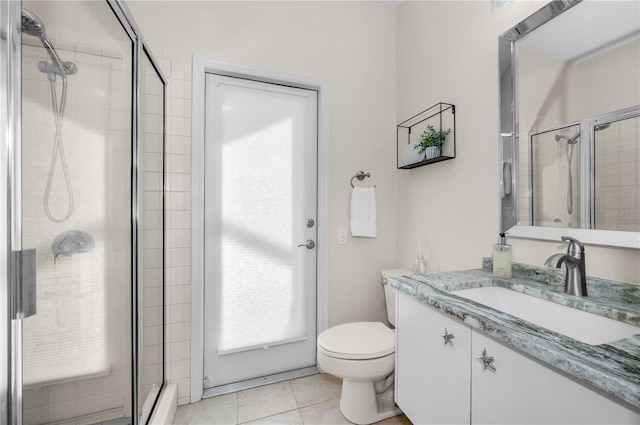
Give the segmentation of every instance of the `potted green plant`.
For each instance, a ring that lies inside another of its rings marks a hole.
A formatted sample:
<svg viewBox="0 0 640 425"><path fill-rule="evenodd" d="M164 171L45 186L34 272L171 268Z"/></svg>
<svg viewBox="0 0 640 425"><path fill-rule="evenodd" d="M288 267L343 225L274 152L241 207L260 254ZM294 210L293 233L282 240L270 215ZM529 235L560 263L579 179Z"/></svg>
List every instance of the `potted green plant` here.
<svg viewBox="0 0 640 425"><path fill-rule="evenodd" d="M428 125L426 130L421 134L419 143L415 145L415 149L419 149L419 153L426 152L426 159L430 159L435 158L441 155L441 148L447 136L451 131L451 128L445 131L435 130L434 126Z"/></svg>

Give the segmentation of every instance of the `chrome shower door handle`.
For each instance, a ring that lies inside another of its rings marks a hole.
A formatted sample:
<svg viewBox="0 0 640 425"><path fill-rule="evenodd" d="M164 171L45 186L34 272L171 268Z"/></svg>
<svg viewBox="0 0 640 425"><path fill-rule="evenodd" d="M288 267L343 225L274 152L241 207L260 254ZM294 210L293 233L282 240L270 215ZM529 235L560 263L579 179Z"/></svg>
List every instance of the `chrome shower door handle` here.
<svg viewBox="0 0 640 425"><path fill-rule="evenodd" d="M309 239L309 240L306 241L306 243L298 245L296 246L299 247L305 247L308 249L312 249L316 246L314 241Z"/></svg>
<svg viewBox="0 0 640 425"><path fill-rule="evenodd" d="M36 253L36 249L25 249L27 250L12 251L10 255L11 302L10 311L12 319L24 319L37 314L37 282Z"/></svg>

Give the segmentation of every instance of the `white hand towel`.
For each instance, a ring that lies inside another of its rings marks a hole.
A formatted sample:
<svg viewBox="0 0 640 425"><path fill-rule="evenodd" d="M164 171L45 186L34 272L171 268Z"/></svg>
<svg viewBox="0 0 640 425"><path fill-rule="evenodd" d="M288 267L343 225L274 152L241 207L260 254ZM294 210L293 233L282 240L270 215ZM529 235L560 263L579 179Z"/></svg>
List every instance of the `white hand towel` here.
<svg viewBox="0 0 640 425"><path fill-rule="evenodd" d="M375 188L365 188L355 187L352 191L350 213L350 225L352 236L369 237L375 238L377 234L377 225L376 196Z"/></svg>

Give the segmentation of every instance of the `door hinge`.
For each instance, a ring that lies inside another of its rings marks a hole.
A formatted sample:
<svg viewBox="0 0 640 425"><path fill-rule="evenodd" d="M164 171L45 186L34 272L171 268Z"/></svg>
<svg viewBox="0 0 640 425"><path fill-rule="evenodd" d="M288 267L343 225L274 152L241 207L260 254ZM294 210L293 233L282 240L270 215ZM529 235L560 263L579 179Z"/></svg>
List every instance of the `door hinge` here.
<svg viewBox="0 0 640 425"><path fill-rule="evenodd" d="M36 314L37 308L36 302L37 292L36 249L30 249L28 250L12 251L10 257L11 308L11 319L23 319Z"/></svg>

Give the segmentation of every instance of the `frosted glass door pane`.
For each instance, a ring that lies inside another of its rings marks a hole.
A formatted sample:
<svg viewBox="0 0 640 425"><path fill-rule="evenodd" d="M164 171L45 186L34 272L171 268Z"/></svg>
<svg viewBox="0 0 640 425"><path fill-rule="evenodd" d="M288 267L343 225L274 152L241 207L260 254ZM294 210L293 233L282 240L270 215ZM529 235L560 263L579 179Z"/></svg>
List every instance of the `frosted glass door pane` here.
<svg viewBox="0 0 640 425"><path fill-rule="evenodd" d="M222 103L236 106L224 112L225 124L221 130L220 165L220 181L221 187L219 211L220 263L222 290L221 329L217 353L221 354L305 339L304 287L299 283L303 281L305 252L295 246L305 239L300 221L294 223L294 217L300 214L301 206L294 203L294 199L301 197L303 188L299 176L304 170L294 170L294 164L304 168L304 150L296 146L295 141L302 139L304 128L293 124L304 119L303 97L225 84ZM270 105L265 111L264 104Z"/></svg>

